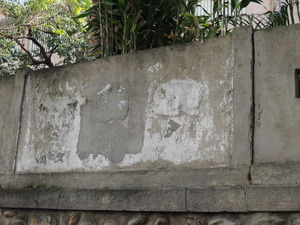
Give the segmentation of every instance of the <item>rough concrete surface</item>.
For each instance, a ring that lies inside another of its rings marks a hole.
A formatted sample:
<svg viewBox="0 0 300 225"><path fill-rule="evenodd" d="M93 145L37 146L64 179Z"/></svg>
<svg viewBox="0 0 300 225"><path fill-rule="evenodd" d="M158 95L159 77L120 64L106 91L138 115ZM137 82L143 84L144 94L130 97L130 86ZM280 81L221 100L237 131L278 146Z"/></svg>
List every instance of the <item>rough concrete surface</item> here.
<svg viewBox="0 0 300 225"><path fill-rule="evenodd" d="M69 210L92 210L115 211L138 211L142 212L146 211L165 212L208 212L212 213L221 212L265 212L269 211L278 212L298 212L300 205L300 187L296 185L292 185L288 186L284 185L279 186L263 185L245 185L247 186L225 187L208 187L169 189L160 188L130 189L88 189L70 188L58 189L52 188L4 189L0 189L0 207L15 208L29 208L46 209Z"/></svg>
<svg viewBox="0 0 300 225"><path fill-rule="evenodd" d="M248 117L251 107L250 95L251 91L251 58L242 56L243 51L251 51L251 28L244 28L236 31L236 35L208 40L204 43L196 42L191 44L168 47L134 53L75 65L32 72L27 77L26 82L22 122L16 168L17 173L39 173L77 171L113 171L125 169L130 170L161 168L201 168L224 167L250 164L250 146L249 133L250 121ZM237 50L239 45L243 45L243 49Z"/></svg>
<svg viewBox="0 0 300 225"><path fill-rule="evenodd" d="M1 189L0 187L0 207L13 208L37 208L38 190L36 189L25 189L27 188L19 189Z"/></svg>
<svg viewBox="0 0 300 225"><path fill-rule="evenodd" d="M252 184L263 185L261 184L270 185L295 185L300 184L300 163L259 163L261 164L256 164L251 167L251 172Z"/></svg>
<svg viewBox="0 0 300 225"><path fill-rule="evenodd" d="M247 178L249 171L249 167L243 166L245 167L231 168L207 168L188 170L166 170L161 169L157 170L140 170L130 171L98 172L89 172L88 174L83 172L61 173L41 173L21 174L0 176L0 183L3 188L18 188L35 187L58 188L111 188L117 189L118 188L186 188L190 188L202 186L224 186L247 185L249 181Z"/></svg>
<svg viewBox="0 0 300 225"><path fill-rule="evenodd" d="M269 185L265 185L258 186L254 185L252 186L246 186L245 188L247 208L250 211L299 211L300 205L300 186L294 185L295 186L275 185L273 186Z"/></svg>
<svg viewBox="0 0 300 225"><path fill-rule="evenodd" d="M88 210L92 210L135 211L185 211L185 193L184 189L128 189L104 190L98 189L82 190L78 189L74 190L70 189L65 190L49 189L39 191L38 203L37 207L47 209L65 209Z"/></svg>
<svg viewBox="0 0 300 225"><path fill-rule="evenodd" d="M189 189L187 190L186 199L187 204L186 209L188 211L211 212L217 212L228 211L232 212L243 211L248 211L245 199L246 195L242 187L212 187L210 188L205 188Z"/></svg>
<svg viewBox="0 0 300 225"><path fill-rule="evenodd" d="M14 168L17 151L17 142L19 130L20 122L21 108L21 104L23 93L25 70L17 72L19 73L16 76L0 77L0 116L0 174L10 174L14 172Z"/></svg>
<svg viewBox="0 0 300 225"><path fill-rule="evenodd" d="M300 130L300 98L295 98L295 69L300 69L300 25L289 26L260 31L255 32L254 36L255 44L255 114L254 158L254 163L269 162L288 162L286 161L296 162L300 162L300 140L299 136Z"/></svg>
<svg viewBox="0 0 300 225"><path fill-rule="evenodd" d="M252 110L253 106L252 102L253 96L252 90L253 70L252 65L253 61L252 52L253 39L252 37L253 31L251 27L241 27L234 31L232 43L233 57L234 57L233 62L233 104L233 137L232 152L231 165L250 165L252 156L251 148L252 149Z"/></svg>
<svg viewBox="0 0 300 225"><path fill-rule="evenodd" d="M186 200L187 211L212 212L220 212L227 211L231 212L276 211L299 211L300 203L300 187L296 185L289 185L291 186L283 185L279 186L275 185L246 185L248 186L226 187L213 187L209 188L207 187L191 189L187 189Z"/></svg>

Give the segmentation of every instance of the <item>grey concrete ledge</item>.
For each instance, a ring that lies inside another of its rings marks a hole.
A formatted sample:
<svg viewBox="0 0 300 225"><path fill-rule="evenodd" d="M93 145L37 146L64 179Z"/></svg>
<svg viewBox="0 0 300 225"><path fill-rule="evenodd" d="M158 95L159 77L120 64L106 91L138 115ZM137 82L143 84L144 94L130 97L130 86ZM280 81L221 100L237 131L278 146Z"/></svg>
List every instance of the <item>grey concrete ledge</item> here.
<svg viewBox="0 0 300 225"><path fill-rule="evenodd" d="M94 189L33 189L0 189L0 207L7 208L21 208L44 209L76 210L99 210L122 211L185 211L185 189L124 189L120 190Z"/></svg>
<svg viewBox="0 0 300 225"><path fill-rule="evenodd" d="M0 207L5 208L22 208L45 209L72 210L87 210L122 211L149 211L172 212L230 212L285 211L300 211L300 186L273 186L269 185L265 186L247 185L248 186L232 187L225 186L221 187L207 187L191 189L187 188L173 189L48 189L44 188L18 189L0 189Z"/></svg>
<svg viewBox="0 0 300 225"><path fill-rule="evenodd" d="M251 170L251 172L252 184L265 185L293 185L300 184L300 163L264 163L260 164L256 164L252 165Z"/></svg>
<svg viewBox="0 0 300 225"><path fill-rule="evenodd" d="M186 211L203 212L246 212L269 211L300 211L300 186L274 186L268 185L264 186L248 185L250 186L232 187L216 187L208 188L188 189L186 195L186 202L187 204Z"/></svg>
<svg viewBox="0 0 300 225"><path fill-rule="evenodd" d="M247 179L249 171L248 165L243 167L227 168L208 168L179 170L174 169L172 170L168 169L150 170L114 171L87 173L74 172L66 173L45 173L35 174L31 173L27 174L18 174L0 175L0 187L5 188L20 188L35 187L58 188L81 188L94 189L98 188L121 189L133 188L137 189L144 188L186 188L204 186L228 186L245 185L249 184Z"/></svg>
<svg viewBox="0 0 300 225"><path fill-rule="evenodd" d="M0 189L0 205L3 206L10 208L37 208L38 190L39 189Z"/></svg>

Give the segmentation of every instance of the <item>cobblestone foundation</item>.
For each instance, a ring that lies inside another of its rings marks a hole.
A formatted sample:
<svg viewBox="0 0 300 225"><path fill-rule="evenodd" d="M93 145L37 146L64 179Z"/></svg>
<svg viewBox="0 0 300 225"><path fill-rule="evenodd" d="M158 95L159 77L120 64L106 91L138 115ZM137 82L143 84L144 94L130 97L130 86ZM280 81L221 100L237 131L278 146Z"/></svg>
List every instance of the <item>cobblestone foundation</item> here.
<svg viewBox="0 0 300 225"><path fill-rule="evenodd" d="M1 209L0 224L3 225L170 225L237 225L241 224L250 225L300 225L300 213L225 213L208 213L204 214L200 213L154 213L112 212L88 211L60 211L38 210Z"/></svg>

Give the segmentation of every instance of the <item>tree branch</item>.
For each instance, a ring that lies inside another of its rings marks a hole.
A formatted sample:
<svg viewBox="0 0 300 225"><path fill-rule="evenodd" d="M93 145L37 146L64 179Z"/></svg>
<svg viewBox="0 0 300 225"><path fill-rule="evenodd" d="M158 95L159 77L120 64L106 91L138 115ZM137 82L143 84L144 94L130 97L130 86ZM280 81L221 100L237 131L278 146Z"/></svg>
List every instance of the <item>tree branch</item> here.
<svg viewBox="0 0 300 225"><path fill-rule="evenodd" d="M57 45L53 47L50 51L50 53L49 57L50 59L52 55L59 45L58 43Z"/></svg>
<svg viewBox="0 0 300 225"><path fill-rule="evenodd" d="M42 54L44 59L45 59L45 64L49 66L49 67L53 67L53 63L51 61L51 56L52 55L48 56L45 49L43 45L37 41L37 39L32 36L32 33L30 28L29 27L28 35L27 39L31 40L36 46L38 46Z"/></svg>
<svg viewBox="0 0 300 225"><path fill-rule="evenodd" d="M19 45L24 52L28 55L30 59L33 63L33 65L37 65L44 64L50 67L53 67L53 65L51 61L51 55L49 58L46 54L46 58L44 58L44 61L40 60L36 60L30 52L30 51L27 50L24 46L18 39L19 38L17 38L13 36L4 34L5 33L0 32L0 35L13 40ZM28 37L24 37L26 38L32 40Z"/></svg>
<svg viewBox="0 0 300 225"><path fill-rule="evenodd" d="M5 37L13 40L21 47L24 52L28 55L32 62L36 63L37 60L35 59L34 58L31 53L27 50L19 40L13 36L7 35L1 32L0 31L0 35L4 36Z"/></svg>

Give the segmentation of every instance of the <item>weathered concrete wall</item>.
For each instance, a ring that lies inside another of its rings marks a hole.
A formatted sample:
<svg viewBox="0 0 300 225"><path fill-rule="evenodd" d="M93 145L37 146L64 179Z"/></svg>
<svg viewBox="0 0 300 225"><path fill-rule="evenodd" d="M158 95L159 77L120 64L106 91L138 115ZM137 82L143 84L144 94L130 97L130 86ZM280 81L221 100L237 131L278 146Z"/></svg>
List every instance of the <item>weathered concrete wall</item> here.
<svg viewBox="0 0 300 225"><path fill-rule="evenodd" d="M255 95L254 99L255 103L255 125L254 148L254 164L252 168L252 174L253 182L257 184L297 184L300 180L300 176L299 172L300 168L300 140L299 136L300 132L300 98L295 98L295 70L300 68L300 25L290 26L277 28L255 32L254 38L255 60Z"/></svg>
<svg viewBox="0 0 300 225"><path fill-rule="evenodd" d="M250 123L249 116L251 108L251 56L242 52L251 50L251 28L242 28L234 35L223 38L208 40L205 44L197 43L172 47L168 47L74 65L54 69L30 72L27 77L26 81L16 167L16 172L21 173L81 171L91 171L156 168L168 167L191 168L227 167L235 165L250 165L250 142L249 137Z"/></svg>
<svg viewBox="0 0 300 225"><path fill-rule="evenodd" d="M20 123L21 109L21 104L23 92L24 84L24 78L25 74L21 71L18 72L20 73L13 77L5 77L1 78L0 87L0 144L0 174L10 174L14 173L15 163L17 151L17 142Z"/></svg>
<svg viewBox="0 0 300 225"><path fill-rule="evenodd" d="M36 71L22 71L16 77L0 78L0 208L24 208L70 210L89 210L185 212L218 212L299 211L300 193L299 119L299 98L295 98L295 69L300 69L299 37L300 25L253 32L251 28L240 28L231 36L213 39L200 43L167 47L52 69ZM269 221L265 224L298 224L299 220L289 219L279 222ZM264 224L242 219L235 221L247 224ZM0 221L11 222L3 213ZM232 224L229 220L217 223Z"/></svg>
<svg viewBox="0 0 300 225"><path fill-rule="evenodd" d="M256 106L255 111L255 116L256 120L255 124L254 151L254 159L255 163L266 162L299 162L300 160L300 104L300 98L295 98L295 69L300 69L300 26L298 25L255 32L255 102Z"/></svg>

